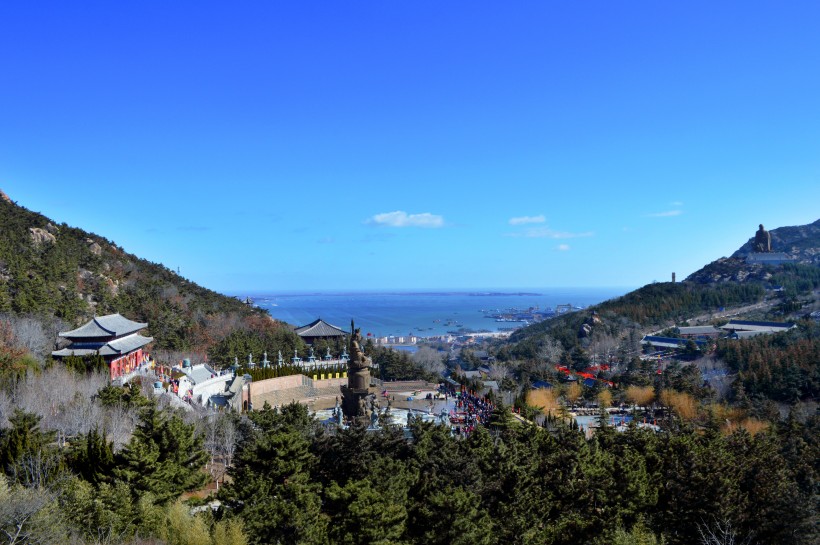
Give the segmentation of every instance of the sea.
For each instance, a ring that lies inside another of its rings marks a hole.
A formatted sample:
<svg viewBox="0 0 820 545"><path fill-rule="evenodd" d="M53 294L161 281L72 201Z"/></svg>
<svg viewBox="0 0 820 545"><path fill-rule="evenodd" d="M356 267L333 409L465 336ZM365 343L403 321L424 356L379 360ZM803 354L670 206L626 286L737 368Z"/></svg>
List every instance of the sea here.
<svg viewBox="0 0 820 545"><path fill-rule="evenodd" d="M571 305L576 311L626 293L632 288L562 288L406 291L397 290L367 291L252 293L237 295L243 299L249 295L256 306L266 309L273 318L298 326L306 325L318 318L345 330L349 330L351 319L366 334L376 337L401 336L434 337L461 330L497 332L526 325L520 322L499 322L490 316L537 309L542 310L555 309L560 305Z"/></svg>

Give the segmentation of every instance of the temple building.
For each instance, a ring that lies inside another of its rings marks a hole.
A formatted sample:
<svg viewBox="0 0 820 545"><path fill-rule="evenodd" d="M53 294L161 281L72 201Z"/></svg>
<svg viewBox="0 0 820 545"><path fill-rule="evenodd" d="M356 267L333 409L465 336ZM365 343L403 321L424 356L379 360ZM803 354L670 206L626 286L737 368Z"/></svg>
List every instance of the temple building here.
<svg viewBox="0 0 820 545"><path fill-rule="evenodd" d="M295 333L301 337L305 343L310 345L319 339L331 340L345 337L349 334L338 327L328 323L319 318L309 324L296 328Z"/></svg>
<svg viewBox="0 0 820 545"><path fill-rule="evenodd" d="M153 341L153 337L140 336L139 331L147 327L148 323L140 323L132 321L118 314L105 315L107 316L96 317L79 328L69 331L59 333L60 337L67 339L71 342L66 348L52 352L52 357L61 358L72 356L78 356L101 355L109 366L110 376L112 381L135 370L146 358L143 348Z"/></svg>

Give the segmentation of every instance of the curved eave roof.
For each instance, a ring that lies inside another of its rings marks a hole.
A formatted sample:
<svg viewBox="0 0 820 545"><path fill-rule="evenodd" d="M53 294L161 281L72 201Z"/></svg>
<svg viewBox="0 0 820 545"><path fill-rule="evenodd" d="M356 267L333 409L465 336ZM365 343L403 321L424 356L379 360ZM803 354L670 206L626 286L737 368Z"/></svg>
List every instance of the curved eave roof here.
<svg viewBox="0 0 820 545"><path fill-rule="evenodd" d="M135 322L124 317L118 313L94 318L79 328L69 331L59 333L60 337L81 339L84 338L101 338L114 336L117 337L133 333L147 327L148 323L143 323Z"/></svg>
<svg viewBox="0 0 820 545"><path fill-rule="evenodd" d="M137 334L134 334L102 344L96 346L90 343L76 346L70 346L51 353L55 357L82 356L98 354L105 357L110 356L118 356L129 353L142 347L153 341L153 337L147 337Z"/></svg>
<svg viewBox="0 0 820 545"><path fill-rule="evenodd" d="M318 319L307 325L295 329L295 331L299 336L306 337L331 337L348 335L345 331L338 327L328 323L321 319Z"/></svg>

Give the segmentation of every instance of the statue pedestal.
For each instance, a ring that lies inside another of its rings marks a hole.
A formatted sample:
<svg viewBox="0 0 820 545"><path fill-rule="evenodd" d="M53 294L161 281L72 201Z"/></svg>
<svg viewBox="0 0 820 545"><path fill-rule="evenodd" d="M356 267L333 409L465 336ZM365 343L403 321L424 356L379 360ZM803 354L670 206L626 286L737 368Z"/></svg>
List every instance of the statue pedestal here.
<svg viewBox="0 0 820 545"><path fill-rule="evenodd" d="M746 263L752 265L756 264L765 265L778 265L791 262L792 260L787 254L780 252L764 252L760 253L751 253L746 258Z"/></svg>
<svg viewBox="0 0 820 545"><path fill-rule="evenodd" d="M340 387L342 396L342 410L344 415L349 418L364 418L368 415L360 409L363 405L362 401L365 400L370 393L367 388L353 388L343 385Z"/></svg>

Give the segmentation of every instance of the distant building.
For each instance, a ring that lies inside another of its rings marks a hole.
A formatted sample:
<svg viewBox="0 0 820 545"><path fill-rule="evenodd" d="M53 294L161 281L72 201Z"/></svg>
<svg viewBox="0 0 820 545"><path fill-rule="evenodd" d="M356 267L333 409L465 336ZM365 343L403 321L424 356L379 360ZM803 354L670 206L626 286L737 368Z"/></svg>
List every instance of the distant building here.
<svg viewBox="0 0 820 545"><path fill-rule="evenodd" d="M731 331L726 338L736 340L741 339L745 339L757 336L762 335L770 334L770 332L764 331Z"/></svg>
<svg viewBox="0 0 820 545"><path fill-rule="evenodd" d="M751 253L746 258L746 263L753 265L757 264L766 265L780 265L785 263L789 263L795 261L789 255L781 252L769 252L767 253Z"/></svg>
<svg viewBox="0 0 820 545"><path fill-rule="evenodd" d="M795 323L787 322L750 321L740 320L732 320L719 328L724 331L729 332L745 332L768 333L775 333L789 330L796 327Z"/></svg>
<svg viewBox="0 0 820 545"><path fill-rule="evenodd" d="M336 326L328 323L320 318L308 324L295 329L296 334L302 338L306 344L312 344L317 340L322 339L329 340L333 340L346 337L348 333Z"/></svg>
<svg viewBox="0 0 820 545"><path fill-rule="evenodd" d="M723 332L711 325L705 326L678 327L679 334L684 338L718 338Z"/></svg>
<svg viewBox="0 0 820 545"><path fill-rule="evenodd" d="M110 376L112 381L135 370L146 358L144 347L153 341L153 337L140 336L139 331L147 327L148 323L140 323L132 321L118 314L113 314L94 318L79 328L70 331L60 332L58 336L70 340L70 346L51 353L54 358L63 358L71 356L82 356L101 355L109 366Z"/></svg>
<svg viewBox="0 0 820 545"><path fill-rule="evenodd" d="M492 380L488 380L483 382L483 386L487 393L490 391L496 393L500 391L500 387L497 381Z"/></svg>
<svg viewBox="0 0 820 545"><path fill-rule="evenodd" d="M689 340L692 340L700 348L706 345L706 341L694 339L675 338L656 336L645 336L640 343L643 345L650 345L656 348L677 349L681 349L685 348Z"/></svg>

